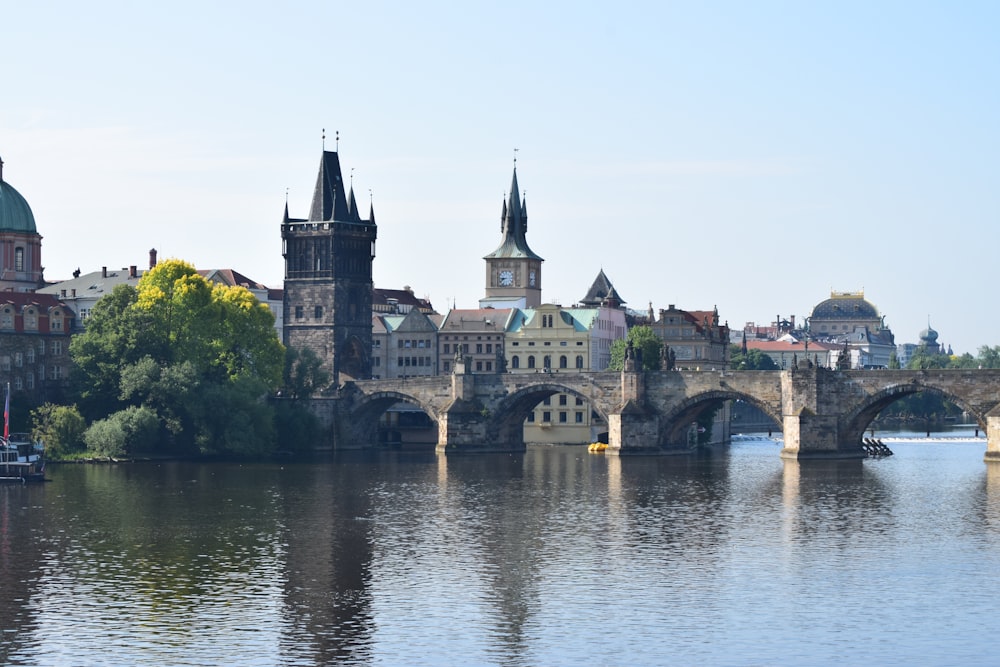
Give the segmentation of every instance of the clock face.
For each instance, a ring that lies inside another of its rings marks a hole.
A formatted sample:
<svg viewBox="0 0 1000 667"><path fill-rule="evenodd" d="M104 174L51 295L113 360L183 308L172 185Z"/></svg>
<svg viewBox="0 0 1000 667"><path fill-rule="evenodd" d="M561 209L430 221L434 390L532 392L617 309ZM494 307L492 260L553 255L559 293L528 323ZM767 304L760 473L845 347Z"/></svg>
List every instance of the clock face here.
<svg viewBox="0 0 1000 667"><path fill-rule="evenodd" d="M514 279L513 272L509 270L504 270L499 273L499 284L502 286L509 286L513 284Z"/></svg>
<svg viewBox="0 0 1000 667"><path fill-rule="evenodd" d="M529 273L529 282L531 286L535 286L536 282L536 274L535 270L531 270Z"/></svg>

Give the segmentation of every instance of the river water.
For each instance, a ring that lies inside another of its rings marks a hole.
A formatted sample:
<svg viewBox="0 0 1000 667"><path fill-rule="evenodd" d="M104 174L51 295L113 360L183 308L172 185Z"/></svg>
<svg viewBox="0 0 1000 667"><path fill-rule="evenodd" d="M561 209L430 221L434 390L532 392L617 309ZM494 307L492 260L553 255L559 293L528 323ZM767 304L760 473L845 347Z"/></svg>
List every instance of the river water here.
<svg viewBox="0 0 1000 667"><path fill-rule="evenodd" d="M800 463L783 461L773 440L749 441L696 457L620 458L589 454L581 447L531 447L526 454L461 457L402 452L352 454L310 463L74 465L49 466L47 485L0 487L0 664L19 665L673 665L997 665L992 631L1000 595L1000 464L984 464L985 440L969 438L885 439L897 455L881 460Z"/></svg>

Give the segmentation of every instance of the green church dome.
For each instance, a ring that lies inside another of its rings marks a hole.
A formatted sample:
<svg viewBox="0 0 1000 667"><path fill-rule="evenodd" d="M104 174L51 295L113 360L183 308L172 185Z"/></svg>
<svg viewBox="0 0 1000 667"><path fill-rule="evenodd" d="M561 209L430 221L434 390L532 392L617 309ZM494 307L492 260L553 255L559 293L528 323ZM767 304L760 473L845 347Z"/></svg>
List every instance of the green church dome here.
<svg viewBox="0 0 1000 667"><path fill-rule="evenodd" d="M3 179L2 159L0 159L0 232L8 232L37 233L34 217L30 207L22 195Z"/></svg>

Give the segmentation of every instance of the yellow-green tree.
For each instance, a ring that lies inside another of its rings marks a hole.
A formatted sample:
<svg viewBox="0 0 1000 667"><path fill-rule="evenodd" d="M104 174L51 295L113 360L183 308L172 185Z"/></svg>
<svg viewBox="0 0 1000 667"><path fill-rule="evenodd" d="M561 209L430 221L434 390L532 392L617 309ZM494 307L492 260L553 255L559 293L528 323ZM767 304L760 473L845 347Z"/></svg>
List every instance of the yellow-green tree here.
<svg viewBox="0 0 1000 667"><path fill-rule="evenodd" d="M143 275L136 288L117 287L107 307L95 307L85 332L73 341L70 350L76 364L75 386L79 389L80 402L91 420L109 418L130 407L144 407L156 413L160 426L156 442L147 443L150 448L217 453L264 454L274 445L273 414L263 397L280 386L285 352L273 327L274 319L269 309L244 288L210 284L189 264L179 260L165 260ZM146 443L131 444L132 453L142 449Z"/></svg>

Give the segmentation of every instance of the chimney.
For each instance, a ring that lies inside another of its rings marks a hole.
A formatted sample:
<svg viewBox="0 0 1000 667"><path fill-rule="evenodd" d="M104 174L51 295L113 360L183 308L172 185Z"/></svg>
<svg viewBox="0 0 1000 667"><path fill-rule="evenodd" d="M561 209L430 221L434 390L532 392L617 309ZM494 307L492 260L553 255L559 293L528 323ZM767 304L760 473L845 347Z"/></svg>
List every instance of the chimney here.
<svg viewBox="0 0 1000 667"><path fill-rule="evenodd" d="M157 252L155 248L154 248L149 251L149 268L151 269L155 267L157 263Z"/></svg>
<svg viewBox="0 0 1000 667"><path fill-rule="evenodd" d="M130 265L129 270L129 278L133 279L137 277L137 266L135 265Z"/></svg>
<svg viewBox="0 0 1000 667"><path fill-rule="evenodd" d="M107 278L107 268L108 267L104 266L102 268L102 278Z"/></svg>

